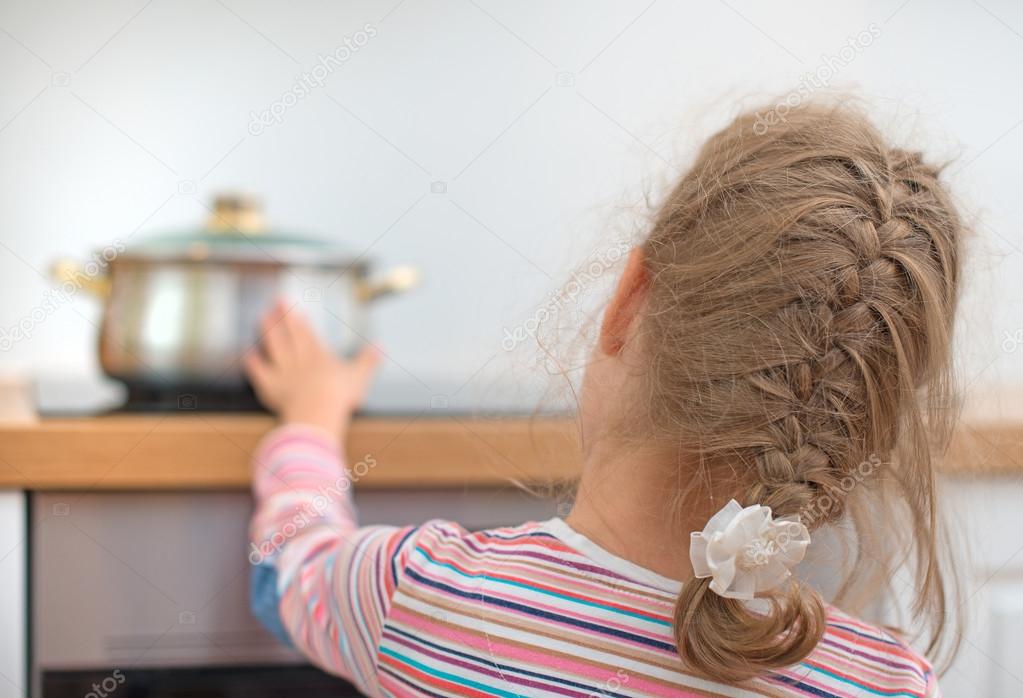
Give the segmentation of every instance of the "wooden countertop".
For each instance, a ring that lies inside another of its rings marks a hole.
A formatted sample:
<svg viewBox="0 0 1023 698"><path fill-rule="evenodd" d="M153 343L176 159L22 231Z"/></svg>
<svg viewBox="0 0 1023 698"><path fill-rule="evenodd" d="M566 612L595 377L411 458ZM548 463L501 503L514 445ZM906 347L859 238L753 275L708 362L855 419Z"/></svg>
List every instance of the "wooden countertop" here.
<svg viewBox="0 0 1023 698"><path fill-rule="evenodd" d="M248 487L252 456L259 440L275 424L269 416L229 414L154 414L65 419L43 419L33 423L0 425L0 487L38 490L57 489L215 489ZM371 456L375 465L358 480L358 488L480 487L507 485L514 481L537 483L572 479L580 458L570 420L491 419L398 417L356 419L350 430L347 452L350 465Z"/></svg>
<svg viewBox="0 0 1023 698"><path fill-rule="evenodd" d="M36 418L27 404L0 389L0 488L39 490L84 489L117 490L158 489L247 489L251 457L259 440L274 424L266 415L209 413L129 414L76 418ZM358 488L474 488L507 486L514 482L543 485L571 480L578 472L580 456L575 424L572 419L436 417L422 416L357 419L352 426L347 450L350 464L371 456L376 464L358 479ZM941 469L952 476L1023 476L1023 420L989 417L964 420Z"/></svg>

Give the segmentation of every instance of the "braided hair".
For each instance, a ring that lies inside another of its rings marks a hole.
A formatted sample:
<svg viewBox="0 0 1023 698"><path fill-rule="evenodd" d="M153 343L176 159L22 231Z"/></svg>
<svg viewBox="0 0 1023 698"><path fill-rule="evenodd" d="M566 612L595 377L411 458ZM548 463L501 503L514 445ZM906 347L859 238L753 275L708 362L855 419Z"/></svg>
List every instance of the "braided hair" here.
<svg viewBox="0 0 1023 698"><path fill-rule="evenodd" d="M890 147L864 116L844 106L803 106L789 110L784 119L763 130L753 114L742 116L711 138L660 209L643 249L650 282L640 336L650 359L645 388L655 435L697 454L712 492L727 487L741 503L769 505L777 516L796 514L812 529L842 522L858 502L889 502L909 518L921 576L919 607L943 610L945 591L937 561L932 454L947 440L950 391L949 351L960 270L962 225L936 170L914 153ZM680 656L690 669L718 679L740 681L797 662L813 650L825 629L825 612L818 594L796 583L767 596L765 613L708 591L708 578L687 582L675 608L675 633ZM938 618L934 644L943 632Z"/></svg>

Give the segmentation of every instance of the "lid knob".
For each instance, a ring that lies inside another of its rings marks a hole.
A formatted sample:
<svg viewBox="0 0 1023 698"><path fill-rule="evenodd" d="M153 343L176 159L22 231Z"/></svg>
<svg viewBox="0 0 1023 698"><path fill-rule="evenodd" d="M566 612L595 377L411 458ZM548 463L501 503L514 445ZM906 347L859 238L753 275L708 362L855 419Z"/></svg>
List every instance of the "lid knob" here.
<svg viewBox="0 0 1023 698"><path fill-rule="evenodd" d="M240 195L223 195L215 198L213 208L208 220L208 226L209 230L220 233L249 234L257 234L265 231L265 224L260 203L257 198Z"/></svg>

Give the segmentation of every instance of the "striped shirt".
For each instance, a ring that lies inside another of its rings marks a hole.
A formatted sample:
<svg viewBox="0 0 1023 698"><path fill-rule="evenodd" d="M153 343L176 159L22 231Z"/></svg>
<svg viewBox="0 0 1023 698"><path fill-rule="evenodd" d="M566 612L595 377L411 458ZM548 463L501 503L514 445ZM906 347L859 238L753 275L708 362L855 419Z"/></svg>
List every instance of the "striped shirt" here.
<svg viewBox="0 0 1023 698"><path fill-rule="evenodd" d="M316 666L348 679L369 696L571 696L864 696L915 697L940 695L930 664L895 636L829 607L827 631L815 651L797 665L758 678L739 688L696 677L683 671L672 635L672 612L681 584L609 553L558 519L472 533L449 521L432 521L417 527L358 526L350 496L350 483L374 464L368 460L345 470L337 446L314 429L290 424L267 435L254 458L255 508L251 526L250 560L260 569L272 569L277 575L267 625L281 625L288 639Z"/></svg>

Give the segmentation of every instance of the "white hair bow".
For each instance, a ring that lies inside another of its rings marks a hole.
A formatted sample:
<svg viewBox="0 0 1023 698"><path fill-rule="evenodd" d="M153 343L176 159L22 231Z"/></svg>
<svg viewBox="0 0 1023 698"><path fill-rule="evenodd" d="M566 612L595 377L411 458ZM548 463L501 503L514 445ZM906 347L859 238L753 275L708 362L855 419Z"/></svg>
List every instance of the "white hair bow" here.
<svg viewBox="0 0 1023 698"><path fill-rule="evenodd" d="M810 540L808 529L799 520L798 516L787 516L773 519L770 507L754 505L743 508L733 498L710 519L702 532L692 532L690 554L695 577L700 578L713 577L709 587L720 596L746 600L753 599L757 593L775 588L791 575L790 569L803 559Z"/></svg>

